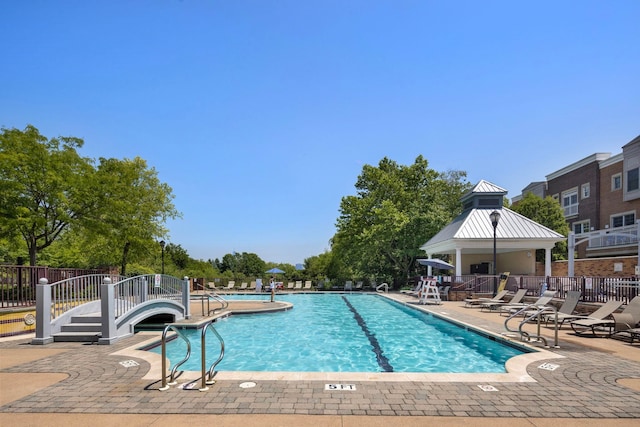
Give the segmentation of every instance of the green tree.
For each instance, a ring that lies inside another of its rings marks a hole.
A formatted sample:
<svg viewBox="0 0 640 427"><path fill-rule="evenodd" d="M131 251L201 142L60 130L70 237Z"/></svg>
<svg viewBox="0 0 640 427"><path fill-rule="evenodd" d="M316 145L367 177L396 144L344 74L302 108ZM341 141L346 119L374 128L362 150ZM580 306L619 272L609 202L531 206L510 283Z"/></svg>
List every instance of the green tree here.
<svg viewBox="0 0 640 427"><path fill-rule="evenodd" d="M160 181L154 168L148 168L145 159L137 158L120 160L100 158L97 175L100 185L100 192L105 208L100 210L99 214L85 219L84 224L90 236L98 236L104 239L104 247L113 261L115 255L119 259L121 274L126 275L126 266L130 256L143 256L157 252L157 241L167 234L165 224L167 219L180 217L172 201L174 197L171 189L167 184Z"/></svg>
<svg viewBox="0 0 640 427"><path fill-rule="evenodd" d="M377 167L365 165L356 183L357 196L343 196L340 207L340 215L337 221L337 231L332 240L333 255L351 269L352 273L360 277L393 278L395 288L401 286L413 270L416 257L424 253L418 248L461 212L460 198L470 187L466 180L466 174L460 170L441 173L429 168L427 160L418 155L413 165L403 166L387 158L382 158Z"/></svg>
<svg viewBox="0 0 640 427"><path fill-rule="evenodd" d="M2 128L0 135L0 228L0 236L10 238L19 235L24 241L28 250L30 266L36 265L38 252L50 246L66 231L72 226L88 216L95 213L99 207L99 194L96 190L96 171L91 160L80 156L76 150L83 146L83 140L75 137L61 137L49 139L41 134L34 126L29 125L23 130Z"/></svg>
<svg viewBox="0 0 640 427"><path fill-rule="evenodd" d="M565 236L569 234L569 227L565 219L563 210L559 203L550 196L543 198L529 192L524 195L522 199L510 208L514 211L544 226ZM552 251L552 258L554 261L567 259L568 250L566 241L557 242ZM544 250L536 250L536 260L540 262L544 262Z"/></svg>

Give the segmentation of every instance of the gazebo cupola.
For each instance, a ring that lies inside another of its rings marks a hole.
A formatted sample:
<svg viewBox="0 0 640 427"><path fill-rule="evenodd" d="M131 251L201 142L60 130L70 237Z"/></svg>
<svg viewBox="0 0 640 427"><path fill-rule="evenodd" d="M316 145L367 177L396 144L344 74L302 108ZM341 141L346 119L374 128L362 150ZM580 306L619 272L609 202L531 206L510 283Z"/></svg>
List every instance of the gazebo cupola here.
<svg viewBox="0 0 640 427"><path fill-rule="evenodd" d="M463 211L466 211L474 209L501 209L503 206L503 200L507 193L504 189L486 181L482 180L469 191L469 192L462 196L461 200L463 207Z"/></svg>

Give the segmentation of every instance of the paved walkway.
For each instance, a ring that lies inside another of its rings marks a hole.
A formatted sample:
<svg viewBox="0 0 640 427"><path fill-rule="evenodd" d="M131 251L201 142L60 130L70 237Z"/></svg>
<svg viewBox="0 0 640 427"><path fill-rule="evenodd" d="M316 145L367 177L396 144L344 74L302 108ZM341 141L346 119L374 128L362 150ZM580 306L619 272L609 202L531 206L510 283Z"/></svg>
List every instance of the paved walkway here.
<svg viewBox="0 0 640 427"><path fill-rule="evenodd" d="M325 384L345 382L340 374L324 374L321 380L289 373L278 378L262 379L255 377L224 379L223 375L205 392L198 391L199 381L185 374L179 381L182 386L160 392L160 377L149 374L157 371L153 357L139 357L129 349L149 338L142 333L108 347L74 343L55 343L44 346L31 346L29 338L0 341L0 425L128 425L132 426L187 425L209 425L212 421L221 426L260 425L369 426L415 426L435 422L439 425L556 426L560 418L563 426L640 426L640 346L611 339L592 339L572 336L563 330L559 349L552 349L547 360L538 360L525 366L522 381L487 382L485 376L451 380L445 375L425 380L387 380L384 374L354 382L356 390L328 391ZM463 308L459 301L426 308L493 332L502 332L504 319L496 314ZM255 387L241 388L247 381L255 382Z"/></svg>

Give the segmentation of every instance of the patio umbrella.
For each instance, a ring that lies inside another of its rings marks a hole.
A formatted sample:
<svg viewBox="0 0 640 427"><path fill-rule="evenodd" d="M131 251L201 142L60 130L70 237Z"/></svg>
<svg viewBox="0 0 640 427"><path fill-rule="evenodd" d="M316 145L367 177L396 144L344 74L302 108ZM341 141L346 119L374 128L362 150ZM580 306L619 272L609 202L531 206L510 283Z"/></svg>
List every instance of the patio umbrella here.
<svg viewBox="0 0 640 427"><path fill-rule="evenodd" d="M454 266L442 260L438 259L434 259L428 258L430 259L419 259L417 260L421 265L430 266L433 268L441 269L443 270L447 270L455 268Z"/></svg>
<svg viewBox="0 0 640 427"><path fill-rule="evenodd" d="M284 271L278 268L274 268L267 270L266 273L275 274L285 273L284 272Z"/></svg>

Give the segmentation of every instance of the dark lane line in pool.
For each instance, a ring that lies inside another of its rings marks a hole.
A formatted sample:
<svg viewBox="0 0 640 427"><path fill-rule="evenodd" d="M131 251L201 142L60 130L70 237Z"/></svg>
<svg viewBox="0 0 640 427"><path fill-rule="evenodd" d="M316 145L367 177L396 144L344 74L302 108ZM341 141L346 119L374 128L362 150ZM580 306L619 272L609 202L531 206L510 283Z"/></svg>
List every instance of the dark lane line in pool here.
<svg viewBox="0 0 640 427"><path fill-rule="evenodd" d="M364 320L353 306L344 295L342 298L350 310L353 314L356 321L363 331L368 339L373 348L373 350L376 355L376 359L378 364L384 372L392 372L394 371L388 360L384 355L379 343L376 338L369 330Z"/></svg>

